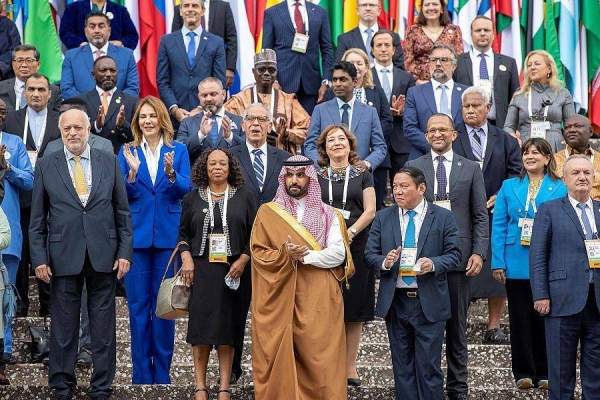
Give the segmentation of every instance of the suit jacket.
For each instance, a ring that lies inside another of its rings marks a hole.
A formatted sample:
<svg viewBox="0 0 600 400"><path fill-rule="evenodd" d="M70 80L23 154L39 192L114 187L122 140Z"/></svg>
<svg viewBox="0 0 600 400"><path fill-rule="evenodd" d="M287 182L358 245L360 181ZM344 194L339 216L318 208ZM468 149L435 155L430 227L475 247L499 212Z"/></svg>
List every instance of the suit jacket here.
<svg viewBox="0 0 600 400"><path fill-rule="evenodd" d="M184 144L172 141L173 148L163 145L160 151L157 174L154 185L151 179L146 159L140 147L135 147L141 163L135 182L129 183L127 179L130 169L121 148L118 156L123 179L125 183L133 224L134 235L133 244L134 249L152 247L164 249L174 249L177 243L178 230L182 208L182 198L193 189L190 180L190 166L188 154ZM171 184L164 171L163 159L166 152L175 152L173 166L176 173L175 182Z"/></svg>
<svg viewBox="0 0 600 400"><path fill-rule="evenodd" d="M267 144L267 162L263 186L263 190L260 191L246 142L230 150L232 154L236 157L240 165L240 168L244 178L244 185L252 194L258 207L263 204L272 201L276 193L279 186L278 176L285 160L292 156L292 154Z"/></svg>
<svg viewBox="0 0 600 400"><path fill-rule="evenodd" d="M0 41L0 80L5 80L14 77L12 66L12 50L16 47L21 44L21 38L18 30L14 22L5 16L0 16L0 38L3 38Z"/></svg>
<svg viewBox="0 0 600 400"><path fill-rule="evenodd" d="M304 92L310 95L316 95L323 79L331 80L334 58L328 14L324 8L310 2L306 2L306 9L308 17L308 26L309 38L307 51L303 53L292 51L291 46L296 32L288 10L288 1L284 1L265 10L264 14L262 47L275 50L278 62L278 79L283 91L287 93L294 93L298 92L301 82ZM321 72L320 63L322 63L322 75Z"/></svg>
<svg viewBox="0 0 600 400"><path fill-rule="evenodd" d="M98 111L101 104L101 99L96 87L88 92L78 97L85 101L88 115L90 119L92 132L111 141L115 154L118 154L122 144L133 141L133 135L131 129L131 124L137 105L138 97L124 93L117 89L113 94L108 109L103 128L98 132L95 128L95 122L98 116ZM125 106L125 122L121 128L116 128L116 120L121 106Z"/></svg>
<svg viewBox="0 0 600 400"><path fill-rule="evenodd" d="M383 163L387 154L387 148L379 117L374 107L355 101L352 110L351 127L351 131L355 134L357 142L357 152L361 160L365 160L369 162L373 170ZM305 155L310 158L316 163L318 159L317 144L317 139L325 128L331 125L341 125L341 118L337 98L325 102L317 105L313 111L305 145Z"/></svg>
<svg viewBox="0 0 600 400"><path fill-rule="evenodd" d="M504 125L509 105L514 93L520 86L519 75L515 59L498 53L494 53L493 89L494 93L494 102L496 110L496 126L502 128ZM468 86L473 86L473 67L470 52L466 52L457 56L457 67L454 72L453 78L455 82L458 82Z"/></svg>
<svg viewBox="0 0 600 400"><path fill-rule="evenodd" d="M181 31L179 30L162 37L159 48L156 72L156 78L161 99L169 110L174 104L186 110L191 110L199 105L198 92L198 84L205 78L211 76L221 80L225 86L225 53L223 39L203 30L193 66L189 65L186 49Z"/></svg>
<svg viewBox="0 0 600 400"><path fill-rule="evenodd" d="M506 277L510 279L529 279L529 246L523 246L520 241L521 229L518 222L522 218L535 218L535 213L532 205L526 207L529 184L529 179L527 173L522 180L517 177L506 180L498 193L494 208L491 245L492 249L492 257L491 268L505 270ZM547 174L543 180L535 200L536 210L542 203L563 197L567 195L567 188L561 180L553 181Z"/></svg>
<svg viewBox="0 0 600 400"><path fill-rule="evenodd" d="M62 67L62 73L61 86L63 98L68 99L88 92L97 86L91 75L93 68L94 59L90 45L69 49L65 54ZM117 66L118 74L116 86L119 90L134 96L139 96L139 82L137 66L132 50L127 48L115 46L109 43L107 54L115 60Z"/></svg>
<svg viewBox="0 0 600 400"><path fill-rule="evenodd" d="M210 140L204 139L201 144L198 135L200 128L200 123L205 113L201 112L191 117L185 118L181 123L177 132L177 140L185 144L189 155L190 164L193 166L202 153L207 149L213 147ZM242 118L226 111L225 114L232 120L232 140L230 145L222 136L222 127L220 130L221 138L216 147L226 149L232 148L245 143L245 137L241 130Z"/></svg>
<svg viewBox="0 0 600 400"><path fill-rule="evenodd" d="M403 126L403 116L393 116L393 130L388 141L386 137L388 148L399 154L406 154L410 153L411 147L411 143L404 137ZM415 86L415 81L413 75L399 68L395 67L393 69L393 80L392 95L397 97L401 95L406 95L409 88ZM376 86L382 88L376 69L372 68L373 81Z"/></svg>
<svg viewBox="0 0 600 400"><path fill-rule="evenodd" d="M430 258L435 266L435 271L416 277L421 305L426 318L431 322L446 320L451 317L450 302L446 273L456 269L460 262L461 256L459 232L452 213L428 202L426 214L421 227L417 243L417 259L424 257ZM377 212L370 229L369 236L364 255L364 260L367 267L375 271L376 275L380 276L380 283L375 315L385 319L393 300L398 276L399 262L395 263L390 270L382 271L381 268L387 254L402 245L402 238L399 220L400 209L397 205L393 205Z"/></svg>
<svg viewBox="0 0 600 400"><path fill-rule="evenodd" d="M484 178L486 190L486 197L489 198L497 193L505 180L512 177L518 176L521 170L521 160L520 147L516 139L505 132L501 129L488 123L488 128L487 143L484 157L482 170ZM458 134L456 139L453 143L453 149L455 153L470 160L475 161L466 125L462 123L456 127Z"/></svg>
<svg viewBox="0 0 600 400"><path fill-rule="evenodd" d="M79 47L80 43L88 41L84 32L86 16L91 12L90 1L77 1L67 6L61 20L59 35L61 40L68 50ZM137 47L139 36L131 18L126 8L112 1L106 1L106 13L109 17L110 21L111 33L109 40L118 40L122 42L125 47L133 50Z"/></svg>
<svg viewBox="0 0 600 400"><path fill-rule="evenodd" d="M409 160L414 159L430 151L430 147L426 139L425 134L429 118L434 114L438 112L435 99L432 82L430 81L424 84L415 86L408 90L406 98L404 117L404 137L413 145L409 156ZM468 86L455 82L451 97L451 111L455 126L463 122L461 106L462 102L461 98L462 92Z"/></svg>
<svg viewBox="0 0 600 400"><path fill-rule="evenodd" d="M586 304L589 290L589 276L591 272L584 243L585 236L578 216L566 195L565 197L541 204L535 219L529 255L531 284L533 300L550 299L550 311L549 316L556 317L570 316L581 312ZM600 233L600 202L593 200L593 211L596 224L593 228ZM595 283L595 293L596 305L600 309L600 285ZM599 271L595 270L595 280L597 281Z"/></svg>
<svg viewBox="0 0 600 400"><path fill-rule="evenodd" d="M81 203L73 185L64 152L57 151L39 160L35 173L31 219L29 231L30 239L31 263L34 268L44 264L49 265L54 276L76 275L81 273L87 253L95 272L112 273L113 263L118 259L133 260L132 234L132 225L126 191L119 163L115 155L102 151L92 149L90 153L92 177L92 183L88 201L85 207Z"/></svg>
<svg viewBox="0 0 600 400"><path fill-rule="evenodd" d="M487 201L483 176L479 166L476 163L454 153L448 184L449 197L453 214L460 232L461 247L463 258L459 270L465 270L469 257L473 254L479 254L485 259L488 253L489 245L489 223L486 202ZM434 199L434 188L435 176L432 155L429 151L427 154L417 159L407 162L406 166L416 167L424 172L427 188L424 196L431 203Z"/></svg>
<svg viewBox="0 0 600 400"><path fill-rule="evenodd" d="M238 47L237 32L231 7L228 1L216 0L210 0L208 24L208 31L222 38L225 44L226 62L226 69L236 71ZM175 6L171 32L174 32L181 29L183 25L183 20L180 14L180 5Z"/></svg>
<svg viewBox="0 0 600 400"><path fill-rule="evenodd" d="M345 33L339 35L337 39L337 44L335 61L341 60L346 50L353 48L358 48L366 52L366 47L363 41L362 35L358 26L357 27ZM393 39L393 44L395 48L395 52L393 58L393 65L398 68L404 70L404 56L399 35L392 31Z"/></svg>
<svg viewBox="0 0 600 400"><path fill-rule="evenodd" d="M16 94L14 90L15 78L11 78L6 80L0 81L0 99L4 101L7 108L7 112L15 111L16 105ZM59 111L59 108L62 101L62 96L60 88L58 86L51 84L50 86L51 96L47 107L55 111Z"/></svg>
<svg viewBox="0 0 600 400"><path fill-rule="evenodd" d="M112 144L109 140L97 135L91 133L88 139L88 143L91 148L100 150L115 154L114 153L114 149ZM64 149L64 144L62 139L57 139L48 144L45 151L47 155Z"/></svg>

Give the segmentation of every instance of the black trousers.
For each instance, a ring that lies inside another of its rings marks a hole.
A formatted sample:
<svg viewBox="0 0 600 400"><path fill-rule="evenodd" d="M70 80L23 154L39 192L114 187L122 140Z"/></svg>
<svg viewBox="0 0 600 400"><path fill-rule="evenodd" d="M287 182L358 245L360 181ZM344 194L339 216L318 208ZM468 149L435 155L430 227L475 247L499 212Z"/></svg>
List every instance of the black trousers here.
<svg viewBox="0 0 600 400"><path fill-rule="evenodd" d="M508 301L511 346L512 370L515 381L524 378L531 378L535 385L540 380L548 380L548 368L546 352L545 319L534 310L530 280L526 279L506 279L506 289Z"/></svg>
<svg viewBox="0 0 600 400"><path fill-rule="evenodd" d="M467 393L468 389L467 381L468 373L467 367L468 357L467 337L466 333L467 325L467 312L471 297L469 276L467 277L465 271L454 271L447 273L447 278L450 297L451 317L446 323L446 348L447 370L446 390L448 394Z"/></svg>

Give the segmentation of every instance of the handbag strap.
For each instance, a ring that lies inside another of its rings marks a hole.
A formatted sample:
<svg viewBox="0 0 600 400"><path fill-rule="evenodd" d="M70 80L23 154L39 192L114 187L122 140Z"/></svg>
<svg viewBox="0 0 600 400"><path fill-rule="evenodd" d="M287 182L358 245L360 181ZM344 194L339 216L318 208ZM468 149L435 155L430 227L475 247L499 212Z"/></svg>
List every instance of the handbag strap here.
<svg viewBox="0 0 600 400"><path fill-rule="evenodd" d="M176 246L171 255L167 264L165 271L163 275L162 280L163 281L165 280L166 274L172 262L174 261L174 277L179 275L180 271L179 266L179 257L176 257L177 254L179 250L179 246L181 242L176 245Z"/></svg>

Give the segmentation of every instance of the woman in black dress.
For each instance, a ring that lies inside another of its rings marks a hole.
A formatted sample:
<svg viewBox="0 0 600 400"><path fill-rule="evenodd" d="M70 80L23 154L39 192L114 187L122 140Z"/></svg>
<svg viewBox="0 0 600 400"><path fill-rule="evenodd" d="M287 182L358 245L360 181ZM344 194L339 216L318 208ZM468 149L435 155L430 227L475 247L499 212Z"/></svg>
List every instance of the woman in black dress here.
<svg viewBox="0 0 600 400"><path fill-rule="evenodd" d="M250 258L249 241L252 226L256 213L255 201L250 192L243 188L243 178L236 160L227 150L212 148L205 151L192 169L191 180L199 188L184 196L179 235L182 264L182 278L185 284L193 284L189 305L189 321L186 341L193 345L194 367L196 384L195 399L204 400L210 398L206 383L206 374L209 355L214 344L218 350L220 384L217 400L230 399L229 386L234 346L243 344L245 317L243 310L240 291L235 289Z"/></svg>
<svg viewBox="0 0 600 400"><path fill-rule="evenodd" d="M343 286L344 314L346 333L348 386L360 386L361 382L356 371L356 361L362 330L362 323L374 320L375 292L375 279L373 271L366 268L363 262L363 256L368 236L368 228L375 215L376 199L371 173L354 165L360 161L356 152L356 137L347 127L333 125L326 128L319 137L317 143L319 158L318 163L321 167L318 172L318 177L321 188L323 201L338 209L345 218L351 243L350 247L356 270L355 275L349 280L350 290Z"/></svg>

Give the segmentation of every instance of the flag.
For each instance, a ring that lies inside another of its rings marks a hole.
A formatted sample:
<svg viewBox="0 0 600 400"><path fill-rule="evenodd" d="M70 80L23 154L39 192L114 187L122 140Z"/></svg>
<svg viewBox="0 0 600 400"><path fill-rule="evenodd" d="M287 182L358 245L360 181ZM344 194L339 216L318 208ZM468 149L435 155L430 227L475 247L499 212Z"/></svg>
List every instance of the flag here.
<svg viewBox="0 0 600 400"><path fill-rule="evenodd" d="M15 24L20 34L21 38L23 38L24 18L23 0L8 0L8 2L5 6L5 12L7 13L7 17L12 20Z"/></svg>
<svg viewBox="0 0 600 400"><path fill-rule="evenodd" d="M515 59L519 73L520 75L523 61L519 13L519 0L497 0L496 5L498 13L496 15L496 23L497 31L500 35L499 52Z"/></svg>
<svg viewBox="0 0 600 400"><path fill-rule="evenodd" d="M258 36L256 40L256 53L260 52L262 49L263 25L264 15L264 11L268 8L279 3L281 0L257 0L257 15L256 19Z"/></svg>
<svg viewBox="0 0 600 400"><path fill-rule="evenodd" d="M579 23L580 11L579 2L575 0L561 0L560 4L559 31L561 36L560 51L560 60L564 67L564 79L567 89L571 92L575 106L575 111L578 112L582 108L587 110L588 90L587 76L582 80L581 55L580 30ZM583 69L587 69L586 65Z"/></svg>
<svg viewBox="0 0 600 400"><path fill-rule="evenodd" d="M254 52L255 46L254 39L251 33L244 0L225 0L230 3L235 23L238 40L238 45L236 78L233 86L229 88L231 95L240 91L240 89L254 82L254 77L252 71L254 56Z"/></svg>
<svg viewBox="0 0 600 400"><path fill-rule="evenodd" d="M402 1L398 0L397 13L397 19L395 27L395 30L403 40L404 36L405 38L405 33L408 28L413 25L415 19L416 7L415 0Z"/></svg>
<svg viewBox="0 0 600 400"><path fill-rule="evenodd" d="M344 23L343 19L344 7L344 0L322 0L318 1L313 1L318 5L323 7L327 10L329 18L332 41L334 46L337 46L337 39L340 34L344 33Z"/></svg>
<svg viewBox="0 0 600 400"><path fill-rule="evenodd" d="M532 43L532 50L541 50L545 49L545 37L544 26L546 10L546 5L544 0L529 0L532 7L531 21L532 23L532 33L531 37Z"/></svg>
<svg viewBox="0 0 600 400"><path fill-rule="evenodd" d="M600 128L600 25L598 18L600 15L600 3L596 0L581 0L581 20L586 30L587 65L588 76L591 80L592 78L589 103L589 114L590 119L596 128Z"/></svg>
<svg viewBox="0 0 600 400"><path fill-rule="evenodd" d="M380 13L379 13L377 22L379 26L380 27L386 29L390 29L390 0L379 0L380 9Z"/></svg>
<svg viewBox="0 0 600 400"><path fill-rule="evenodd" d="M144 97L148 95L158 96L158 90L156 80L156 68L158 52L161 37L166 33L165 6L165 0L141 0L138 2L139 22L139 30L140 42L139 46L141 57L138 63L138 67L140 87L140 97Z"/></svg>
<svg viewBox="0 0 600 400"><path fill-rule="evenodd" d="M454 5L454 9L453 20L454 24L459 26L462 32L464 50L469 51L472 43L470 32L470 26L472 21L477 17L478 9L477 1L473 0L455 0Z"/></svg>
<svg viewBox="0 0 600 400"><path fill-rule="evenodd" d="M357 5L357 0L343 0L343 32L348 32L348 31L357 27L359 22L359 18L356 11Z"/></svg>
<svg viewBox="0 0 600 400"><path fill-rule="evenodd" d="M555 7L558 5L558 1L555 4L554 0L546 0L545 7L544 25L545 29L544 42L544 48L553 58L557 66L558 74L558 78L562 81L564 81L564 76L558 41L558 35L556 21L556 14L557 12Z"/></svg>
<svg viewBox="0 0 600 400"><path fill-rule="evenodd" d="M27 16L24 28L24 43L33 45L38 49L41 54L41 65L38 72L47 76L51 83L56 83L60 82L61 76L61 69L63 57L59 42L57 31L52 14L51 6L48 0L39 0L27 3Z"/></svg>

